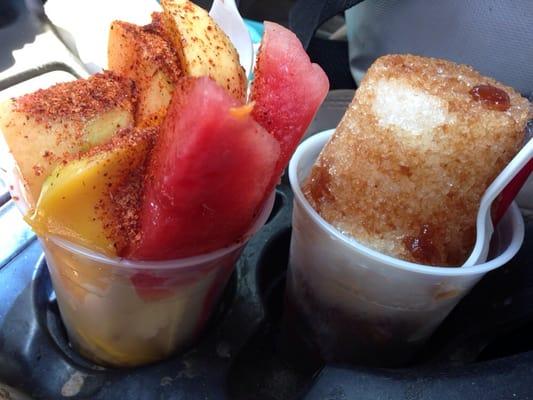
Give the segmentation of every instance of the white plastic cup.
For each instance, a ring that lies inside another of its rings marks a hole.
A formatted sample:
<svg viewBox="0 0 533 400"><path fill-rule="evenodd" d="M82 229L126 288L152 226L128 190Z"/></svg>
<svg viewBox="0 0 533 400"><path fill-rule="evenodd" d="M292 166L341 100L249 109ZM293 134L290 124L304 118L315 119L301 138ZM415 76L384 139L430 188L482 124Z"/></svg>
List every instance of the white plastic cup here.
<svg viewBox="0 0 533 400"><path fill-rule="evenodd" d="M290 314L284 318L304 342L318 351L321 358L329 362L344 362L380 366L398 366L407 363L425 342L454 307L486 273L505 264L517 253L524 239L524 223L518 207L513 203L503 218L496 231L495 247L490 261L468 268L438 267L415 264L385 255L362 245L352 238L344 235L329 224L311 207L302 192L301 186L320 152L334 131L328 130L311 137L299 146L289 165L289 177L294 196L293 226L290 249L287 291L287 309Z"/></svg>

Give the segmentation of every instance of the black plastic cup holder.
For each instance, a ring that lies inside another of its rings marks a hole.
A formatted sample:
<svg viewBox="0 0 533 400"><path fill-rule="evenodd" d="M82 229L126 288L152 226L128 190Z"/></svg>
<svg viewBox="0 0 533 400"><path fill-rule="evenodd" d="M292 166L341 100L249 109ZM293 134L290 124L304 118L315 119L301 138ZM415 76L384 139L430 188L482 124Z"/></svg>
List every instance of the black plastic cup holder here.
<svg viewBox="0 0 533 400"><path fill-rule="evenodd" d="M257 284L260 298L264 305L267 318L275 320L279 319L283 311L283 295L285 287L285 279L290 241L291 229L287 227L281 230L271 237L265 244L257 265Z"/></svg>
<svg viewBox="0 0 533 400"><path fill-rule="evenodd" d="M289 200L286 194L280 191L276 191L274 202L271 213L270 214L265 224L269 224L272 220L276 218L276 216L280 213L283 208L287 207Z"/></svg>

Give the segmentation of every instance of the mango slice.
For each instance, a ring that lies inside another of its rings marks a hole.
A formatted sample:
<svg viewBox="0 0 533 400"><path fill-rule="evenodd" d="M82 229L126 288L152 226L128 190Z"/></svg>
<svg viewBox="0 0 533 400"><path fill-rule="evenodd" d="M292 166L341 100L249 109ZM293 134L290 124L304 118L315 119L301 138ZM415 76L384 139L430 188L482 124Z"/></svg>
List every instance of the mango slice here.
<svg viewBox="0 0 533 400"><path fill-rule="evenodd" d="M154 130L150 129L140 130L130 129L115 137L109 144L95 148L85 155L57 167L43 184L41 195L32 214L26 219L38 235L45 237L49 235L59 236L75 243L110 256L116 256L128 242L128 235L124 231L127 208L135 206L138 186L142 176L143 167L151 144Z"/></svg>

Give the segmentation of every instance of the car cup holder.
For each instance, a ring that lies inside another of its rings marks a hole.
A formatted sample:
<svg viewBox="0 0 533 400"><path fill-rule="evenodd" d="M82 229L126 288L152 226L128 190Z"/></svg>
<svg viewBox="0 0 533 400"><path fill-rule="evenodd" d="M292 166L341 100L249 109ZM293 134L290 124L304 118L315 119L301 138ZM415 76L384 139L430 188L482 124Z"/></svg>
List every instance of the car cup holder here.
<svg viewBox="0 0 533 400"><path fill-rule="evenodd" d="M63 398L100 400L117 399L232 399L241 400L327 399L331 400L391 398L420 399L506 399L527 397L533 393L533 383L529 377L533 364L533 220L527 220L525 241L519 253L509 264L486 275L451 313L411 364L402 368L385 369L323 364L314 351L305 346L306 341L284 328L284 289L290 239L293 195L285 175L278 186L272 212L266 224L247 244L222 299L205 332L188 351L160 362L137 368L103 368L85 359L70 348L39 242L32 236L0 270L0 399L6 390L2 385L9 385L7 393L15 400L20 392L34 399L59 399ZM309 129L314 132L337 125L354 91L332 91Z"/></svg>
<svg viewBox="0 0 533 400"><path fill-rule="evenodd" d="M39 244L35 240L18 258L21 264L6 266L12 273L30 259L37 259L36 266L26 266L26 285L14 299L7 312L0 314L0 380L36 399L55 399L65 397L80 399L208 398L213 399L330 399L391 397L449 399L455 393L463 399L473 398L498 399L533 393L533 385L528 377L533 361L533 272L531 266L533 242L533 225L526 223L526 239L520 252L508 265L485 276L448 317L413 363L405 368L387 369L325 365L307 349L287 346L281 329L284 306L284 288L289 246L292 194L285 179L277 190L275 206L268 222L245 248L219 307L203 336L186 352L161 362L139 368L117 369L97 366L77 354L69 347L44 259L40 254Z"/></svg>

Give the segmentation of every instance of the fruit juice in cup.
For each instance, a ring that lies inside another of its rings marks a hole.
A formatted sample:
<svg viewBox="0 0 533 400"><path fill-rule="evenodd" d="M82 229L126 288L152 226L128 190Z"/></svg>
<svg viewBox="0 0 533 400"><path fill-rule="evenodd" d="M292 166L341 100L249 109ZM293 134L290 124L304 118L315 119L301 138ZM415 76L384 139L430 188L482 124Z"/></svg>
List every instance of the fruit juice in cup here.
<svg viewBox="0 0 533 400"><path fill-rule="evenodd" d="M271 212L275 195L271 194L253 225L240 242L206 254L174 260L162 261L134 261L108 257L56 237L40 237L61 314L70 342L76 351L98 364L123 367L140 365L163 359L187 347L199 336L216 306L233 271L234 266L248 239L262 227ZM6 178L19 207L24 214L27 210L20 181L9 174Z"/></svg>
<svg viewBox="0 0 533 400"><path fill-rule="evenodd" d="M523 242L524 228L522 217L516 203L511 206L496 230L494 256L485 263L467 268L434 267L416 264L387 256L364 246L330 226L308 203L302 192L301 187L320 151L332 134L331 130L313 136L301 144L290 162L289 177L294 196L293 226L290 250L285 321L305 343L319 352L321 358L329 362L345 362L379 366L398 366L407 363L459 301L487 272L502 266L516 254Z"/></svg>

